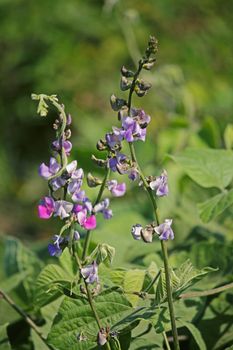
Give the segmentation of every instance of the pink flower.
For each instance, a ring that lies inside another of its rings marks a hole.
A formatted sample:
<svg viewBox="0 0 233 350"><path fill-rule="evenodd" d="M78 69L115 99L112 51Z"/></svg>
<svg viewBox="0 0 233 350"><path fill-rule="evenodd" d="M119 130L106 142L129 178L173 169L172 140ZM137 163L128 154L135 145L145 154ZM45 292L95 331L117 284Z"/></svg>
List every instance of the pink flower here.
<svg viewBox="0 0 233 350"><path fill-rule="evenodd" d="M44 219L49 219L52 215L54 211L55 205L54 201L52 197L45 197L39 202L38 209L38 214L39 218Z"/></svg>
<svg viewBox="0 0 233 350"><path fill-rule="evenodd" d="M84 206L78 204L74 206L73 211L76 214L78 222L79 222L80 226L81 226L88 230L94 230L96 227L96 219L95 215L90 215L92 216L87 217L87 209L83 207Z"/></svg>

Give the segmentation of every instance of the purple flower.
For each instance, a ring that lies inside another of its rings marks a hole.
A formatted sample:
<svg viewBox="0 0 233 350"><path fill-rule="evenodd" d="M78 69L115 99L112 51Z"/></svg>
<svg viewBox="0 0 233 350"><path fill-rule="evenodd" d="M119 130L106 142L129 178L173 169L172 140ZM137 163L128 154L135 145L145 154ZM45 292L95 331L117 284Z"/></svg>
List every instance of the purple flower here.
<svg viewBox="0 0 233 350"><path fill-rule="evenodd" d="M57 190L65 185L67 180L63 177L62 176L52 179L50 183L52 187L53 191L57 191Z"/></svg>
<svg viewBox="0 0 233 350"><path fill-rule="evenodd" d="M71 212L73 208L73 204L67 201L63 200L59 200L55 202L55 205L54 216L58 216L62 219L69 217Z"/></svg>
<svg viewBox="0 0 233 350"><path fill-rule="evenodd" d="M117 180L111 180L107 182L107 186L110 191L114 197L119 197L124 195L126 191L126 185L127 184L123 183L118 184Z"/></svg>
<svg viewBox="0 0 233 350"><path fill-rule="evenodd" d="M139 140L145 141L146 133L146 128L141 128L137 121L135 120L131 117L127 116L128 117L123 117L122 122L122 126L125 131L124 136L127 142L131 142Z"/></svg>
<svg viewBox="0 0 233 350"><path fill-rule="evenodd" d="M116 153L114 156L109 159L108 163L109 167L113 172L117 171L119 166L121 166L121 163L125 163L123 162L127 159L126 155L120 153Z"/></svg>
<svg viewBox="0 0 233 350"><path fill-rule="evenodd" d="M134 239L136 240L140 240L141 238L142 225L138 224L136 224L132 226L131 233Z"/></svg>
<svg viewBox="0 0 233 350"><path fill-rule="evenodd" d="M149 115L146 115L145 111L140 109L131 109L131 116L132 116L134 120L136 120L142 129L147 127L150 122L151 118Z"/></svg>
<svg viewBox="0 0 233 350"><path fill-rule="evenodd" d="M73 208L73 212L75 213L77 220L80 225L81 226L88 230L92 230L96 228L96 219L95 215L87 216L87 209L83 207L85 206L79 204L75 204Z"/></svg>
<svg viewBox="0 0 233 350"><path fill-rule="evenodd" d="M93 263L90 265L84 266L86 267L81 268L81 273L83 277L88 284L93 284L94 282L98 282L98 266L96 262L94 260Z"/></svg>
<svg viewBox="0 0 233 350"><path fill-rule="evenodd" d="M83 203L83 207L90 213L91 213L93 208L92 205L91 200L90 202L89 198L85 197L82 202Z"/></svg>
<svg viewBox="0 0 233 350"><path fill-rule="evenodd" d="M171 227L172 221L172 219L165 219L164 223L163 223L158 226L154 228L154 231L159 235L159 239L162 240L174 239L174 233Z"/></svg>
<svg viewBox="0 0 233 350"><path fill-rule="evenodd" d="M106 141L108 145L111 149L115 147L115 146L120 144L123 139L123 130L119 128L115 127L112 127L113 131L114 132L108 133L105 136Z"/></svg>
<svg viewBox="0 0 233 350"><path fill-rule="evenodd" d="M108 208L109 207L110 201L108 198L105 198L105 199L94 206L93 211L95 213L102 212L103 210Z"/></svg>
<svg viewBox="0 0 233 350"><path fill-rule="evenodd" d="M79 190L75 192L74 193L72 196L72 200L75 202L82 202L86 197L85 191L83 190Z"/></svg>
<svg viewBox="0 0 233 350"><path fill-rule="evenodd" d="M139 178L139 174L137 169L135 168L131 168L129 172L128 178L133 181L135 181Z"/></svg>
<svg viewBox="0 0 233 350"><path fill-rule="evenodd" d="M78 169L76 169L77 167L77 161L74 161L70 163L66 168L67 171L70 176L69 184L68 185L67 190L70 195L77 194L75 193L80 192L80 189L82 185L84 174L83 170L82 168ZM73 197L72 199L74 200Z"/></svg>
<svg viewBox="0 0 233 350"><path fill-rule="evenodd" d="M107 342L107 336L106 331L103 327L98 333L97 337L97 341L98 345L102 346L106 344Z"/></svg>
<svg viewBox="0 0 233 350"><path fill-rule="evenodd" d="M72 148L72 143L70 141L66 140L61 141L57 140L56 139L53 143L52 141L52 149L56 151L60 151L62 148L63 147L65 151L66 155L69 155Z"/></svg>
<svg viewBox="0 0 233 350"><path fill-rule="evenodd" d="M78 231L76 229L74 232L74 240L76 240L76 241L80 239L80 235Z"/></svg>
<svg viewBox="0 0 233 350"><path fill-rule="evenodd" d="M102 212L104 219L108 219L107 220L112 218L113 214L112 210L110 209L104 209Z"/></svg>
<svg viewBox="0 0 233 350"><path fill-rule="evenodd" d="M111 209L108 209L110 202L108 198L105 199L94 206L93 211L95 213L101 212L102 213L104 218L106 219L110 219L113 215L113 214Z"/></svg>
<svg viewBox="0 0 233 350"><path fill-rule="evenodd" d="M45 179L49 179L49 178L57 173L61 168L60 164L57 162L55 158L51 157L50 159L49 166L48 166L44 163L41 164L39 168L39 175Z"/></svg>
<svg viewBox="0 0 233 350"><path fill-rule="evenodd" d="M59 257L62 253L62 249L60 245L64 244L65 243L65 239L64 238L57 235L55 235L53 239L54 239L54 243L53 244L49 244L48 246L48 250L50 255L53 256Z"/></svg>
<svg viewBox="0 0 233 350"><path fill-rule="evenodd" d="M168 195L169 192L168 187L168 182L167 184L168 178L166 170L163 170L163 171L160 176L156 177L156 179L149 184L150 188L153 190L155 190L157 196L164 196Z"/></svg>
<svg viewBox="0 0 233 350"><path fill-rule="evenodd" d="M38 216L42 219L49 219L52 215L54 211L55 204L53 198L51 197L44 197L44 198L40 200L38 207Z"/></svg>

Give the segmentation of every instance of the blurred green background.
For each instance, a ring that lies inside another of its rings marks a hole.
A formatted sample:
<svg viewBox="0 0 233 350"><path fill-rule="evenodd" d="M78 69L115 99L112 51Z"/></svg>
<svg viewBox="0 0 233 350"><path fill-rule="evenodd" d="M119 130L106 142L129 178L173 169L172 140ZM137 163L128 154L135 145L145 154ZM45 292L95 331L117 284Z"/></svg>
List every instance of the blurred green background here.
<svg viewBox="0 0 233 350"><path fill-rule="evenodd" d="M47 191L45 183L37 175L38 164L48 161L48 146L53 137L51 125L54 115L47 119L39 118L36 114L36 106L30 99L30 93L57 94L73 117L73 139L74 149L72 155L87 172L93 167L90 158L92 153L98 154L95 148L96 141L113 125L117 125L117 120L109 105L109 97L112 92L119 94L120 68L123 64L132 69L146 46L149 34L155 35L159 41L159 50L157 64L154 70L143 75L154 85L148 95L144 99L134 98L134 106L142 106L152 117L152 122L148 130L148 138L145 144L137 143L139 158L143 160L146 174L158 174L158 168L168 167L170 178L171 196L160 204L162 216L174 216L178 242L182 242L196 225L229 236L232 223L232 209L209 224L203 225L198 217L196 204L217 193L214 189L204 190L193 183L174 162L164 162L164 154L179 152L187 146L225 148L224 131L232 119L233 95L233 49L232 45L233 29L233 6L231 2L223 3L219 0L177 0L131 0L83 1L79 0L55 1L2 0L0 4L1 59L0 74L0 96L1 134L0 165L1 171L0 184L1 206L0 217L2 234L16 236L27 242L41 240L44 245L54 232L54 222L39 222L36 211L37 202ZM117 232L120 220L125 223L122 227L125 236L129 235L130 226L137 220L146 222L150 214L140 191L136 191L136 199L132 201L132 189L124 199L113 201L114 219L106 224L104 230Z"/></svg>

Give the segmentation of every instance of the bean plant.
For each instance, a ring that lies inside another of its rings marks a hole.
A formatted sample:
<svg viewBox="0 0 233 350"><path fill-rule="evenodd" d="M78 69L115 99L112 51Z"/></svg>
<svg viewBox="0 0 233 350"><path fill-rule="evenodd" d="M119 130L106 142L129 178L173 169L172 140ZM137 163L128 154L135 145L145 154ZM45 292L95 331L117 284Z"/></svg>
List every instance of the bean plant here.
<svg viewBox="0 0 233 350"><path fill-rule="evenodd" d="M160 202L169 195L169 172L162 167L152 174L147 174L144 170L144 164L139 164L136 151L136 147L143 147L151 120L150 116L144 110L133 105L133 97L144 97L153 86L141 77L144 71L150 71L155 66L158 47L157 39L151 36L144 54L140 59L136 70L131 70L123 65L121 69L120 89L126 95L119 97L112 93L110 100L111 107L116 116L112 129L96 142L97 153L92 156L93 166L102 168L103 178L97 177L91 173L86 174L77 161L70 159L72 152L71 134L72 118L56 95L32 94L32 99L38 103L37 113L42 117L46 117L50 111L57 114L53 126L55 138L50 147L51 154L50 159L39 166L39 175L48 184L48 194L38 202L38 217L46 221L53 217L60 221L60 231L54 232L48 247L48 252L54 261L43 268L38 277L33 292L34 306L43 319L43 310L49 310L51 319L47 332L40 326L5 293L1 291L2 297L25 319L40 341L40 349L75 350L83 350L103 348L108 350L145 349L180 349L184 328L188 329L200 349L207 349L200 332L191 322L192 318L186 308L185 301L215 292L185 291L215 269L210 267L195 268L189 259L174 269L169 262L168 250L170 243L180 233L173 231L173 218L169 217L166 212L159 212ZM147 247L160 244L160 253L163 263L156 271L127 268L111 268L115 253L115 248L104 242L95 245L92 239L99 221L103 220L117 220L121 231L121 217L114 214L111 208L111 197L123 197L127 190L125 176L132 182L133 189L139 188L141 192L141 204L150 202L148 217L154 217L144 225L136 221L130 231L123 234L131 235L139 252ZM94 187L97 195L93 202L89 193ZM88 182L88 192L84 181Z"/></svg>

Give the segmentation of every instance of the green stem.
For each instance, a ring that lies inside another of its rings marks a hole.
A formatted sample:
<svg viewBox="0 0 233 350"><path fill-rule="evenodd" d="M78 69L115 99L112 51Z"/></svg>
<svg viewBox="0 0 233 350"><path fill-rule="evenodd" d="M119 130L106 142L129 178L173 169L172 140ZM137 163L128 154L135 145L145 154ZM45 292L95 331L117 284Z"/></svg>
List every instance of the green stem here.
<svg viewBox="0 0 233 350"><path fill-rule="evenodd" d="M209 290L205 291L196 292L192 292L181 294L180 297L182 299L192 298L199 297L207 296L217 294L226 290L229 289L233 288L233 282L226 285Z"/></svg>
<svg viewBox="0 0 233 350"><path fill-rule="evenodd" d="M162 332L162 333L165 343L167 350L171 350L167 336L165 331Z"/></svg>
<svg viewBox="0 0 233 350"><path fill-rule="evenodd" d="M158 272L151 282L149 284L145 289L143 292L143 293L147 293L151 288L157 280L159 278L161 271L158 271Z"/></svg>
<svg viewBox="0 0 233 350"><path fill-rule="evenodd" d="M165 241L161 240L161 245L164 263L165 274L168 303L171 322L173 338L174 342L174 348L175 350L179 350L180 349L179 345L177 328L176 327L175 317L173 303L171 286L170 277L170 272L169 263L168 259L167 246ZM159 225L159 218L157 206L153 193L138 163L133 143L129 143L130 150L132 161L134 161L137 165L140 175L141 178L145 188L146 189L151 200L157 225Z"/></svg>
<svg viewBox="0 0 233 350"><path fill-rule="evenodd" d="M93 313L97 324L99 329L103 328L102 327L101 322L96 309L95 306L94 301L93 301L91 292L89 288L89 285L84 281L87 293L88 301ZM104 345L106 345L107 350L111 350L111 348L109 342L108 342Z"/></svg>
<svg viewBox="0 0 233 350"><path fill-rule="evenodd" d="M54 349L51 345L47 344L46 338L43 335L37 326L28 314L27 314L17 305L14 302L6 293L1 290L0 291L0 296L16 311L19 315L23 317L23 318L26 322L35 332L49 349L54 350Z"/></svg>
<svg viewBox="0 0 233 350"><path fill-rule="evenodd" d="M102 183L96 199L94 206L99 203L103 194L106 184L107 181L110 174L110 168L107 168L106 174L104 179ZM87 230L86 237L84 243L84 245L82 257L82 261L84 261L86 257L88 250L91 238L91 230L89 230L88 232Z"/></svg>
<svg viewBox="0 0 233 350"><path fill-rule="evenodd" d="M170 272L168 258L166 242L165 241L161 241L162 252L163 256L165 273L168 302L170 316L174 343L174 350L179 350L180 349L179 345L177 328L176 327L175 317L173 303L171 287L170 276ZM140 176L145 188L147 191L150 198L152 204L157 225L159 225L159 218L157 206L153 193L139 164L137 160L135 149L133 143L129 143L130 152L132 161L136 163ZM136 82L141 71L143 66L143 60L139 61L138 69L134 76L130 90L127 104L130 112L132 100L133 93L135 88Z"/></svg>

